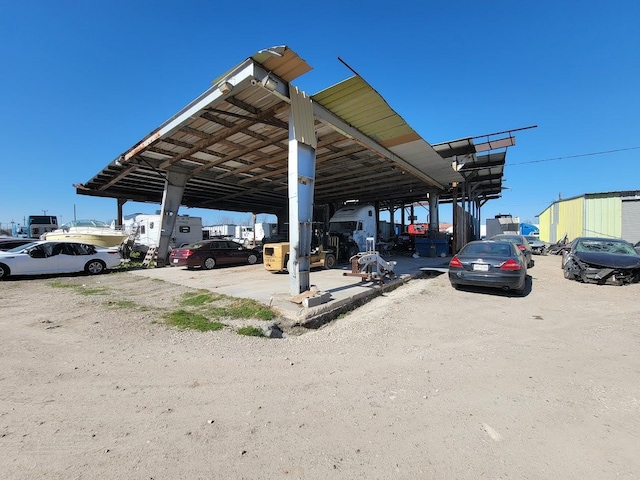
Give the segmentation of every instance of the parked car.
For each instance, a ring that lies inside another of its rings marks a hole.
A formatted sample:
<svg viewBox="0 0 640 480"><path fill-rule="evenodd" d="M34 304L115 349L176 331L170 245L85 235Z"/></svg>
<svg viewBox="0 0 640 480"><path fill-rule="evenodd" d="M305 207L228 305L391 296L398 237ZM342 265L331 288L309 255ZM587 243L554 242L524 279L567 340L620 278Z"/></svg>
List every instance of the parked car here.
<svg viewBox="0 0 640 480"><path fill-rule="evenodd" d="M532 235L526 235L525 237L529 244L534 255L542 255L547 252L548 244L545 242L539 239L539 237Z"/></svg>
<svg viewBox="0 0 640 480"><path fill-rule="evenodd" d="M568 247L569 243L567 234L565 234L560 240L553 244L550 244L547 249L548 254L558 255L562 255L563 251L565 251Z"/></svg>
<svg viewBox="0 0 640 480"><path fill-rule="evenodd" d="M28 238L6 237L0 237L0 251L4 251L9 250L35 241L39 239Z"/></svg>
<svg viewBox="0 0 640 480"><path fill-rule="evenodd" d="M170 266L185 266L189 269L197 268L201 268L209 270L217 266L222 265L254 264L258 262L261 257L260 251L252 248L247 248L236 242L228 240L212 239L214 240L205 240L172 250L169 259Z"/></svg>
<svg viewBox="0 0 640 480"><path fill-rule="evenodd" d="M523 294L526 286L527 270L527 261L525 256L515 243L507 241L480 240L467 243L450 261L448 274L451 285L457 289L463 285L499 288L505 290L513 290L519 294Z"/></svg>
<svg viewBox="0 0 640 480"><path fill-rule="evenodd" d="M99 274L117 266L121 263L121 256L118 248L107 248L81 243L37 240L0 253L0 279L16 275L27 275L50 274L82 272L89 274Z"/></svg>
<svg viewBox="0 0 640 480"><path fill-rule="evenodd" d="M578 237L571 242L563 252L562 263L565 278L587 283L622 285L640 282L640 256L628 242L622 239L591 237Z"/></svg>
<svg viewBox="0 0 640 480"><path fill-rule="evenodd" d="M530 268L534 266L533 253L530 245L526 237L527 236L516 234L499 234L490 238L490 240L501 241L508 241L516 244L518 248L522 251L526 259L527 263L527 268Z"/></svg>

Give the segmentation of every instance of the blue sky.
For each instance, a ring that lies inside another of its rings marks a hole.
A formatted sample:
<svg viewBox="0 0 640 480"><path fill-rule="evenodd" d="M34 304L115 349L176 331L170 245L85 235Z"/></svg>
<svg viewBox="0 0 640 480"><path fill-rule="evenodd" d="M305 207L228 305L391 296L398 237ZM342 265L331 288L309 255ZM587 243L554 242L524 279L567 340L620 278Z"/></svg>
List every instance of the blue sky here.
<svg viewBox="0 0 640 480"><path fill-rule="evenodd" d="M640 13L640 2L629 0L606 2L541 1L537 2L490 1L414 2L349 1L281 2L132 1L0 0L0 93L0 133L3 171L0 192L0 226L45 211L66 222L74 217L108 220L116 217L116 200L76 195L72 184L86 181L209 87L210 81L259 50L274 45L288 45L314 68L292 83L311 95L350 76L338 56L359 72L424 139L432 143L537 125L516 135L517 145L508 150L502 199L490 201L480 211L484 220L502 212L531 221L555 200L589 193L640 189ZM248 219L248 215L182 208L180 212L202 216L206 224ZM160 205L126 203L124 213L153 213ZM441 221L450 221L450 209L442 208ZM426 221L426 211L418 211L419 221Z"/></svg>

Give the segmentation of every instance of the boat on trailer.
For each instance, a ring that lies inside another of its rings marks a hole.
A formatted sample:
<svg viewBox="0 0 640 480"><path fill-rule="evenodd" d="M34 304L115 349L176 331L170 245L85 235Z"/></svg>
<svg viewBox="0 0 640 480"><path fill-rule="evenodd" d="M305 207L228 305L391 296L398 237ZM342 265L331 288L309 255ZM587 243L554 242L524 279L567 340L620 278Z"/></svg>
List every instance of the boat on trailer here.
<svg viewBox="0 0 640 480"><path fill-rule="evenodd" d="M67 241L84 243L106 247L112 247L119 246L128 239L129 234L123 230L111 227L109 224L98 220L74 220L64 224L57 229L43 234L40 238L53 241Z"/></svg>

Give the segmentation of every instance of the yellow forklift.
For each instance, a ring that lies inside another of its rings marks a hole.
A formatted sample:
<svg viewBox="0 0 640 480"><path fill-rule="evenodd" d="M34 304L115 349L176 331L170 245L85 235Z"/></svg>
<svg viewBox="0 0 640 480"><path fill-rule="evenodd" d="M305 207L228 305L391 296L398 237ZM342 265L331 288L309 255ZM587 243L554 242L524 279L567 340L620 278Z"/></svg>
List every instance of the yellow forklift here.
<svg viewBox="0 0 640 480"><path fill-rule="evenodd" d="M325 238L324 229L322 223L318 222L314 222L311 246L310 261L310 268L316 268L331 269L335 267L337 262L336 250L331 247L325 247ZM266 270L273 272L284 272L288 271L288 266L290 247L290 242L282 242L280 243L272 242L270 243L265 243L263 249L263 262Z"/></svg>
<svg viewBox="0 0 640 480"><path fill-rule="evenodd" d="M263 252L263 262L266 270L276 273L279 272L286 272L289 255L290 246L289 242L283 242L279 243L268 243L264 245ZM336 256L332 250L325 250L318 247L311 251L310 260L310 268L318 268L331 269L335 267L336 263Z"/></svg>

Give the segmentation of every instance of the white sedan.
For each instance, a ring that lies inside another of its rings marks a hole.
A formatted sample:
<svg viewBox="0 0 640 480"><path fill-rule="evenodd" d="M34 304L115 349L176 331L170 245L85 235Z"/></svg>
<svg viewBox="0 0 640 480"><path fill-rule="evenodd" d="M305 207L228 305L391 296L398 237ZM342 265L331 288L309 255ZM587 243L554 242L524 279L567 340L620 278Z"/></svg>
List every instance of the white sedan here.
<svg viewBox="0 0 640 480"><path fill-rule="evenodd" d="M122 258L118 248L107 248L81 243L49 241L36 241L7 251L0 251L0 280L12 275L27 275L50 274L82 272L89 274L99 274L120 265Z"/></svg>

